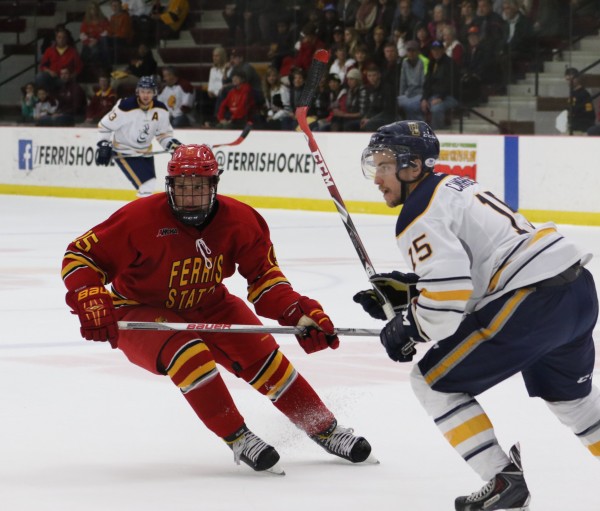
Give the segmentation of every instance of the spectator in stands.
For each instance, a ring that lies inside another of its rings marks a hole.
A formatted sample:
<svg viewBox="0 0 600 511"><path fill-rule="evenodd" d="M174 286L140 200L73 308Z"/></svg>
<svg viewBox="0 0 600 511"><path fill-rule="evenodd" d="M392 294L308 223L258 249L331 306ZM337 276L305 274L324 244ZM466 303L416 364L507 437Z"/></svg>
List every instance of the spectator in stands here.
<svg viewBox="0 0 600 511"><path fill-rule="evenodd" d="M151 17L156 21L157 41L168 39L175 39L179 38L180 32L185 21L189 13L189 0L169 0L166 7L162 6L160 0L156 0Z"/></svg>
<svg viewBox="0 0 600 511"><path fill-rule="evenodd" d="M353 58L355 57L355 50L357 45L361 43L358 33L354 27L346 27L344 30L344 43L348 49L348 55Z"/></svg>
<svg viewBox="0 0 600 511"><path fill-rule="evenodd" d="M393 0L378 0L377 5L377 12L375 21L374 26L379 26L383 27L385 34L392 34L392 24L394 16L396 10L396 6Z"/></svg>
<svg viewBox="0 0 600 511"><path fill-rule="evenodd" d="M356 61L348 56L348 52L347 48L344 44L340 44L340 45L334 48L335 59L331 65L329 69L329 74L335 74L341 79L341 83L345 83L346 72L352 68L356 66Z"/></svg>
<svg viewBox="0 0 600 511"><path fill-rule="evenodd" d="M506 22L504 26L504 58L503 58L505 74L507 84L514 77L518 78L523 77L528 68L533 56L533 26L531 20L520 12L520 5L518 0L504 0L503 5L503 18Z"/></svg>
<svg viewBox="0 0 600 511"><path fill-rule="evenodd" d="M415 29L420 20L411 12L411 0L399 0L395 10L391 28L392 32L399 31L404 34L405 34L409 41L415 37Z"/></svg>
<svg viewBox="0 0 600 511"><path fill-rule="evenodd" d="M246 125L248 121L253 121L253 117L255 106L255 102L253 92L250 84L246 81L246 77L243 70L237 68L232 71L232 82L233 86L229 91L224 99L220 104L217 116L218 123L215 127L226 129L241 129Z"/></svg>
<svg viewBox="0 0 600 511"><path fill-rule="evenodd" d="M329 86L330 81L328 76L323 76L320 82L313 102L314 114L314 121L308 126L314 131L329 131L331 119L331 111L330 107L331 97Z"/></svg>
<svg viewBox="0 0 600 511"><path fill-rule="evenodd" d="M480 39L479 29L475 24L469 29L468 38L468 45L464 54L464 58L463 67L461 71L460 97L463 102L470 105L474 105L485 99L488 91L494 83L496 70L496 59L488 45Z"/></svg>
<svg viewBox="0 0 600 511"><path fill-rule="evenodd" d="M228 44L234 44L237 39L237 34L238 30L243 34L244 28L244 20L243 16L246 6L246 0L231 0L224 4L222 15L228 27Z"/></svg>
<svg viewBox="0 0 600 511"><path fill-rule="evenodd" d="M87 75L95 77L98 71L107 72L110 67L109 45L108 38L110 29L110 25L109 21L100 9L99 5L97 1L91 1L87 5L83 20L80 26L81 54L81 58Z"/></svg>
<svg viewBox="0 0 600 511"><path fill-rule="evenodd" d="M127 53L133 39L133 32L131 16L123 7L121 0L111 0L111 9L112 13L109 19L109 34L108 38L111 60L111 64L114 65L118 63L123 55Z"/></svg>
<svg viewBox="0 0 600 511"><path fill-rule="evenodd" d="M366 45L361 43L356 47L354 55L355 55L356 64L355 67L361 72L362 80L362 85L366 85L368 83L367 78L367 69L373 61Z"/></svg>
<svg viewBox="0 0 600 511"><path fill-rule="evenodd" d="M340 25L336 25L333 30L332 41L332 45L331 43L330 47L335 47L340 44L345 44L344 39L344 28Z"/></svg>
<svg viewBox="0 0 600 511"><path fill-rule="evenodd" d="M437 3L434 7L432 13L432 17L431 21L427 24L427 28L431 39L434 40L441 40L443 35L442 31L445 26L451 22L445 15L445 11L444 7L441 3Z"/></svg>
<svg viewBox="0 0 600 511"><path fill-rule="evenodd" d="M394 100L393 109L395 112L397 106L396 98L399 94L403 59L399 57L396 44L392 42L387 42L384 47L384 62L381 68L382 72L382 80L390 84L394 94Z"/></svg>
<svg viewBox="0 0 600 511"><path fill-rule="evenodd" d="M231 50L230 55L230 65L224 80L224 85L231 85L233 73L234 70L242 70L247 81L253 90L261 92L262 90L262 86L261 79L253 65L245 59L245 49L242 47L238 47Z"/></svg>
<svg viewBox="0 0 600 511"><path fill-rule="evenodd" d="M118 98L116 92L110 85L110 80L108 75L100 75L97 84L94 88L94 92L87 105L85 116L85 123L93 124L97 124L103 116L113 108Z"/></svg>
<svg viewBox="0 0 600 511"><path fill-rule="evenodd" d="M595 116L594 107L591 96L588 90L583 86L579 72L576 68L571 67L566 69L565 74L565 79L569 85L569 100L568 98L569 125L570 131L581 132L586 132L595 124Z"/></svg>
<svg viewBox="0 0 600 511"><path fill-rule="evenodd" d="M380 127L395 121L395 92L392 88L392 83L382 81L382 74L380 69L375 63L371 63L367 69L367 84L365 87L365 103L362 108L362 116L360 120L360 127L361 131L367 131L371 132L375 131Z"/></svg>
<svg viewBox="0 0 600 511"><path fill-rule="evenodd" d="M464 48L461 42L456 38L456 30L454 26L448 24L443 27L442 32L442 41L443 41L446 54L452 59L458 68L461 68L463 64L463 60Z"/></svg>
<svg viewBox="0 0 600 511"><path fill-rule="evenodd" d="M359 0L339 0L337 6L337 13L341 24L345 27L354 27L355 25L357 12L360 5Z"/></svg>
<svg viewBox="0 0 600 511"><path fill-rule="evenodd" d="M323 19L318 31L320 37L327 47L331 47L333 43L333 34L334 30L340 23L336 7L333 3L328 3L323 8Z"/></svg>
<svg viewBox="0 0 600 511"><path fill-rule="evenodd" d="M415 39L419 46L419 50L420 54L426 56L428 59L430 55L430 49L432 41L433 41L427 28L426 24L422 23L418 23L415 29Z"/></svg>
<svg viewBox="0 0 600 511"><path fill-rule="evenodd" d="M318 37L316 26L312 23L306 23L302 29L300 46L293 62L294 67L298 67L307 72L312 62L313 56L316 50L324 48L325 46L324 42Z"/></svg>
<svg viewBox="0 0 600 511"><path fill-rule="evenodd" d="M366 43L369 54L371 55L374 62L380 67L383 65L385 59L384 54L384 47L387 41L387 35L385 27L382 25L376 25L368 37Z"/></svg>
<svg viewBox="0 0 600 511"><path fill-rule="evenodd" d="M333 115L331 125L331 131L360 131L360 120L362 116L361 108L365 103L365 90L362 84L362 73L357 69L351 69L347 74L347 86L339 101L339 106L331 111Z"/></svg>
<svg viewBox="0 0 600 511"><path fill-rule="evenodd" d="M294 35L290 29L290 25L288 21L285 17L282 17L276 21L276 32L273 38L271 39L267 56L271 61L271 65L277 68L281 74L283 64L285 59L289 59L293 56L295 51L294 47L295 41Z"/></svg>
<svg viewBox="0 0 600 511"><path fill-rule="evenodd" d="M81 86L77 83L72 75L69 67L64 67L60 71L61 86L56 93L56 97L58 105L54 113L39 120L38 124L42 126L73 126L84 119L86 104L87 104L85 92Z"/></svg>
<svg viewBox="0 0 600 511"><path fill-rule="evenodd" d="M397 100L398 107L403 111L405 119L416 120L423 120L424 118L421 109L421 99L423 95L423 88L425 80L425 62L420 58L419 43L413 40L408 42L406 45L407 54L402 63L399 94Z"/></svg>
<svg viewBox="0 0 600 511"><path fill-rule="evenodd" d="M273 26L279 12L279 0L250 0L244 3L246 4L243 12L244 32L246 45L260 44L264 41L270 41L274 34Z"/></svg>
<svg viewBox="0 0 600 511"><path fill-rule="evenodd" d="M360 0L360 4L356 14L355 28L363 41L366 41L367 36L374 26L377 13L377 0Z"/></svg>
<svg viewBox="0 0 600 511"><path fill-rule="evenodd" d="M36 95L38 100L34 107L33 118L36 124L39 125L41 121L47 117L52 115L56 111L58 104L56 100L48 94L48 91L42 87L38 87Z"/></svg>
<svg viewBox="0 0 600 511"><path fill-rule="evenodd" d="M460 16L458 25L457 36L460 42L465 46L468 44L468 32L470 28L476 24L476 4L475 0L462 0L460 7Z"/></svg>
<svg viewBox="0 0 600 511"><path fill-rule="evenodd" d="M30 81L21 88L22 92L21 105L21 122L26 123L32 123L34 120L34 110L37 103L38 99L36 95L34 83Z"/></svg>
<svg viewBox="0 0 600 511"><path fill-rule="evenodd" d="M140 44L144 44L148 46L153 46L155 39L155 23L151 16L153 7L152 0L128 0L122 4L125 10L126 9L130 16L132 25L133 37L132 45L136 47Z"/></svg>
<svg viewBox="0 0 600 511"><path fill-rule="evenodd" d="M442 129L446 126L446 115L448 111L457 106L458 86L459 72L451 58L446 55L442 41L436 40L431 44L431 58L423 87L423 96L421 102L421 110L426 115L430 114L431 118L430 126L435 130Z"/></svg>
<svg viewBox="0 0 600 511"><path fill-rule="evenodd" d="M305 71L301 68L293 67L290 71L289 77L290 87L290 103L291 109L294 113L299 104L305 85L306 75ZM309 107L309 112L307 112L307 117L309 114L311 109Z"/></svg>
<svg viewBox="0 0 600 511"><path fill-rule="evenodd" d="M190 127L194 122L193 114L195 101L195 92L193 87L189 81L180 77L176 68L170 66L162 68L163 88L156 98L161 102L165 104L168 108L170 121L173 128Z"/></svg>
<svg viewBox="0 0 600 511"><path fill-rule="evenodd" d="M536 0L532 2L528 2L528 10L525 14L532 20L534 35L541 50L547 55L551 54L552 50L557 49L561 47L561 38L566 34L568 25L563 21L569 18L569 9L570 5L562 0L546 0L542 1Z"/></svg>
<svg viewBox="0 0 600 511"><path fill-rule="evenodd" d="M491 0L478 0L475 23L479 28L481 38L487 41L491 48L494 54L498 54L503 50L505 31L505 22L499 14L493 11Z"/></svg>
<svg viewBox="0 0 600 511"><path fill-rule="evenodd" d="M66 35L66 42L67 46L75 46L75 41L70 30L66 26L64 23L60 23L54 26L54 31L49 33L46 32L42 40L40 47L40 55L43 55L46 50L50 47L56 45L56 32L59 30L64 30Z"/></svg>
<svg viewBox="0 0 600 511"><path fill-rule="evenodd" d="M217 99L221 93L226 75L231 64L227 57L226 50L221 46L216 46L212 52L212 65L209 71L209 76L206 93L202 95L199 106L201 115L205 125L209 126L215 117L218 110Z"/></svg>
<svg viewBox="0 0 600 511"><path fill-rule="evenodd" d="M157 72L157 63L149 46L144 43L139 43L136 54L129 62L128 66L121 70L113 71L111 75L113 79L111 86L117 93L119 97L129 96L134 94L136 85L139 79L143 76L154 76Z"/></svg>
<svg viewBox="0 0 600 511"><path fill-rule="evenodd" d="M261 127L273 130L289 130L293 129L295 123L290 101L290 92L289 87L282 83L278 69L273 66L269 66L263 79L263 95L265 99L265 104L263 108L263 114L264 122Z"/></svg>
<svg viewBox="0 0 600 511"><path fill-rule="evenodd" d="M60 85L59 73L62 68L67 67L70 69L72 75L76 77L82 71L82 62L78 52L74 46L68 44L68 35L65 29L59 28L55 34L55 44L47 48L41 58L38 74L35 79L35 85L37 89L42 88L51 93L57 90Z"/></svg>
<svg viewBox="0 0 600 511"><path fill-rule="evenodd" d="M340 107L340 100L345 91L342 86L342 83L337 74L330 73L327 77L327 92L329 97L327 101L328 111L326 117L320 112L323 108L322 104L316 113L317 120L316 125L310 127L315 131L331 131L331 125L333 117L333 110Z"/></svg>

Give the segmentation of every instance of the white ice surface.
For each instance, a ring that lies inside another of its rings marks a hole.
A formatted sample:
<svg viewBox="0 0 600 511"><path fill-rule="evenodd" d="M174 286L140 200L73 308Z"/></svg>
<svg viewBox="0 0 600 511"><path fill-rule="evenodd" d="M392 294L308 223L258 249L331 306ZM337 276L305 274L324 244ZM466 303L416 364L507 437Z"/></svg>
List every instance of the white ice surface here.
<svg viewBox="0 0 600 511"><path fill-rule="evenodd" d="M355 466L329 456L290 423L264 398L223 371L224 377L250 428L279 449L285 478L255 473L245 466L235 466L228 448L204 428L168 379L154 376L127 362L121 353L104 344L84 341L79 336L77 318L68 314L59 270L66 244L121 206L120 202L7 196L0 200L0 312L3 324L0 339L0 511L125 511L192 510L289 511L320 510L359 511L451 511L455 497L478 489L483 483L445 442L412 394L406 378L412 365L391 363L376 338L343 338L340 349L306 356L291 336L278 337L284 351L343 423L369 439L380 465ZM528 398L518 375L479 397L494 424L501 444L506 448L520 440L527 479L533 496L532 511L599 510L600 466L565 427L560 424L540 400ZM354 292L368 287L365 274L338 214L261 210L270 225L280 264L298 291L320 300L338 327L378 327L383 324L369 318L351 299ZM395 217L352 215L377 271L403 268L393 237ZM563 226L561 230L594 251L596 257L588 266L600 280L600 228ZM245 282L231 278L229 288L245 297Z"/></svg>

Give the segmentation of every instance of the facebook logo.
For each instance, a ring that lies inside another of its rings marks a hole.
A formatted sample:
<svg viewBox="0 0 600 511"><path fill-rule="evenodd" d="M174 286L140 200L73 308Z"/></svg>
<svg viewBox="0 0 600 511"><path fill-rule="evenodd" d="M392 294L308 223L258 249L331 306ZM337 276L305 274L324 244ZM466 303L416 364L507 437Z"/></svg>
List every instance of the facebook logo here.
<svg viewBox="0 0 600 511"><path fill-rule="evenodd" d="M33 145L32 140L19 140L19 157L18 166L19 170L33 170Z"/></svg>

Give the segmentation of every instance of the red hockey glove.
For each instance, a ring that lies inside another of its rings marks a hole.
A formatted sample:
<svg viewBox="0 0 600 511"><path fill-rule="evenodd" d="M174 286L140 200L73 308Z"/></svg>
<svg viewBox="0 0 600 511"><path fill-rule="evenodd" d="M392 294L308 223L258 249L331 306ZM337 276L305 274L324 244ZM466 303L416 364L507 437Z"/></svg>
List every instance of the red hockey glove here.
<svg viewBox="0 0 600 511"><path fill-rule="evenodd" d="M305 333L296 337L300 345L304 350L308 354L328 348L335 349L339 348L339 339L335 333L333 324L328 316L324 313L320 304L316 301L302 295L299 299L287 308L279 319L279 323L284 326L293 326L306 327Z"/></svg>
<svg viewBox="0 0 600 511"><path fill-rule="evenodd" d="M79 317L81 325L80 329L82 337L88 340L97 341L108 341L113 349L117 348L118 334L118 327L113 303L110 295L104 286L91 286L82 288L76 291L69 291L66 296L66 302Z"/></svg>

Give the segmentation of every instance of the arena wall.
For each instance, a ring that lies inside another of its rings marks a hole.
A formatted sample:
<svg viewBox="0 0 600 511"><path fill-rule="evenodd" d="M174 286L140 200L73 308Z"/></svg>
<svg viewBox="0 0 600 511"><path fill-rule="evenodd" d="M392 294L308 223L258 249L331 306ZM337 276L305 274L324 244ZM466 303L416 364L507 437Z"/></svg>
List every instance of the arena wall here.
<svg viewBox="0 0 600 511"><path fill-rule="evenodd" d="M444 135L440 135L441 149L437 170L473 177L502 198L515 209L521 210L534 222L553 220L559 223L600 225L600 170L589 161L595 161L597 139L587 137L462 135ZM5 159L0 168L0 194L10 194L128 200L135 197L132 187L116 166L99 167L93 162L98 130L94 128L62 128L0 127L0 147ZM214 149L216 156L224 169L219 191L246 201L256 207L336 211L301 132L252 131L241 145ZM398 214L385 206L375 186L363 178L360 169L360 156L369 139L369 133L317 133L315 137L335 182L349 210L358 213ZM175 136L184 143L224 144L236 140L239 131L195 130L179 130ZM164 178L169 154L155 156L159 190ZM162 148L155 142L154 151Z"/></svg>

